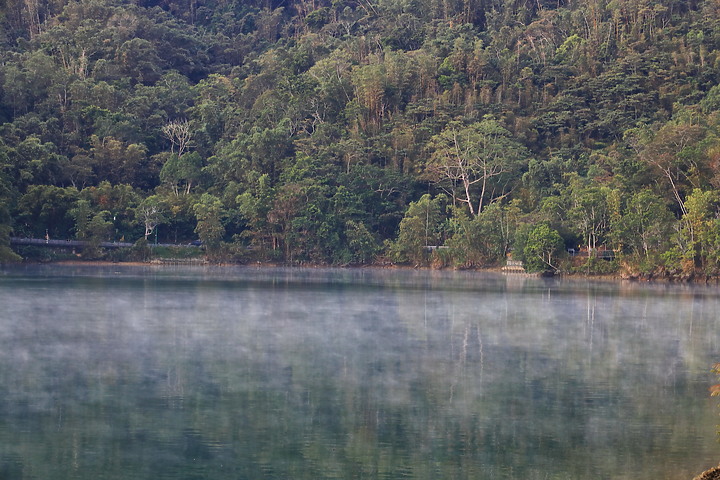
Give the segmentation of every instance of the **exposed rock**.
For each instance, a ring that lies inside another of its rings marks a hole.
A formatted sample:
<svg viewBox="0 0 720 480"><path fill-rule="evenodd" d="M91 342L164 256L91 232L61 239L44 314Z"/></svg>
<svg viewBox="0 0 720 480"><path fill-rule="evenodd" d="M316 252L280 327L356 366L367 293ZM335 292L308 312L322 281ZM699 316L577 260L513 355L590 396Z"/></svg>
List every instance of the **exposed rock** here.
<svg viewBox="0 0 720 480"><path fill-rule="evenodd" d="M693 480L720 480L720 466L709 469L694 478Z"/></svg>

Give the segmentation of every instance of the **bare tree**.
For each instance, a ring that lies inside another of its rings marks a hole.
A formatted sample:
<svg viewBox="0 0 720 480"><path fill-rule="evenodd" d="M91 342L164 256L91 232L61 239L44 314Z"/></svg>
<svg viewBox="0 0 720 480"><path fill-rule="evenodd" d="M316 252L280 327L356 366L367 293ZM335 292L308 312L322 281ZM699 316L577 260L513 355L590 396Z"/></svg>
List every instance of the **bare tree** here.
<svg viewBox="0 0 720 480"><path fill-rule="evenodd" d="M162 131L165 136L171 143L171 153L176 153L180 158L192 145L192 141L193 133L190 124L188 120L177 120L167 123L162 129Z"/></svg>
<svg viewBox="0 0 720 480"><path fill-rule="evenodd" d="M140 220L144 223L145 231L145 240L149 237L158 225L166 221L165 214L165 207L162 202L157 196L154 195L147 198L137 207L136 214L139 220Z"/></svg>

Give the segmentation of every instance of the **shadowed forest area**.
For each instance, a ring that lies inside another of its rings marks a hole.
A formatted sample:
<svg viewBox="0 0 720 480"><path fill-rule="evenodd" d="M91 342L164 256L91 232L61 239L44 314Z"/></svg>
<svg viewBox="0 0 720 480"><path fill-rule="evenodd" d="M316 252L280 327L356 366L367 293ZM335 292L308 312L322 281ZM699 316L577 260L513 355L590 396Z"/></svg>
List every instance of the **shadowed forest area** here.
<svg viewBox="0 0 720 480"><path fill-rule="evenodd" d="M121 260L147 256L147 242L187 243L200 239L210 260L338 265L392 263L470 268L502 265L509 251L531 271L555 270L675 278L707 277L720 274L720 0L169 0L159 1L77 0L2 0L0 12L0 261L40 255L37 251L10 248L10 236L136 243L136 248L113 252L91 247L81 253L85 258Z"/></svg>

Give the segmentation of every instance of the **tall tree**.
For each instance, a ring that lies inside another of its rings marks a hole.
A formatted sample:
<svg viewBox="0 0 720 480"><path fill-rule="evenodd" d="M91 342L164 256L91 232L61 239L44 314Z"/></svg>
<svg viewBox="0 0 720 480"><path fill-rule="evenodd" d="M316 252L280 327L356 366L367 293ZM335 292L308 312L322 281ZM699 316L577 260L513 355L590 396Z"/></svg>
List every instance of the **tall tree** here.
<svg viewBox="0 0 720 480"><path fill-rule="evenodd" d="M647 188L632 194L625 207L622 216L616 220L612 226L612 235L616 237L616 243L638 255L642 255L647 259L664 251L667 247L673 231L673 227L676 223L675 218L667 207L667 202Z"/></svg>
<svg viewBox="0 0 720 480"><path fill-rule="evenodd" d="M197 224L195 231L200 239L203 243L209 255L216 255L221 245L221 242L225 234L225 229L223 225L222 220L224 213L224 208L220 199L209 194L203 194L200 199L201 200L192 207L197 220Z"/></svg>
<svg viewBox="0 0 720 480"><path fill-rule="evenodd" d="M453 200L466 204L471 215L478 215L487 204L501 200L511 193L525 163L531 155L521 143L514 139L511 133L492 117L486 117L482 121L465 126L454 121L430 142L432 154L426 168L427 175L453 196Z"/></svg>
<svg viewBox="0 0 720 480"><path fill-rule="evenodd" d="M433 246L439 246L443 244L443 227L445 220L446 197L442 195L433 198L430 194L425 194L416 202L411 202L404 217L400 223L399 232L397 240L390 244L390 254L396 261L405 262L411 262L415 264L425 264L428 257L427 248Z"/></svg>
<svg viewBox="0 0 720 480"><path fill-rule="evenodd" d="M146 241L156 228L156 227L166 221L166 213L167 207L161 198L155 194L144 199L138 206L136 210L136 218L144 226L144 237Z"/></svg>
<svg viewBox="0 0 720 480"><path fill-rule="evenodd" d="M674 121L666 124L655 132L649 129L636 129L629 131L627 135L631 143L637 149L639 158L652 168L664 185L668 188L678 205L682 215L686 214L685 198L692 188L700 188L701 174L705 166L698 162L699 158L692 151L705 135L705 129L700 125L678 121Z"/></svg>

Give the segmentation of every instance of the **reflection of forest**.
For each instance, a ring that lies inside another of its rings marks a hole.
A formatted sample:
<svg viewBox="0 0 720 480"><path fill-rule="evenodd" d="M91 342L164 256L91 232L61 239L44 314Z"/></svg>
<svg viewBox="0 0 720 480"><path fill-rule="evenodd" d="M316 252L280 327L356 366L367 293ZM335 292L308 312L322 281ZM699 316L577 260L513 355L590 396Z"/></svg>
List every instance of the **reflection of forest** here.
<svg viewBox="0 0 720 480"><path fill-rule="evenodd" d="M504 278L447 274L283 271L244 273L248 280L223 274L166 278L159 276L82 277L39 282L31 280L0 283L0 302L7 306L0 333L0 472L30 472L37 478L61 478L55 472L69 468L66 478L194 477L201 478L540 478L650 478L658 472L686 475L703 470L715 448L704 383L716 346L718 298L703 289L643 288L577 283L569 285L532 279L506 284Z"/></svg>

